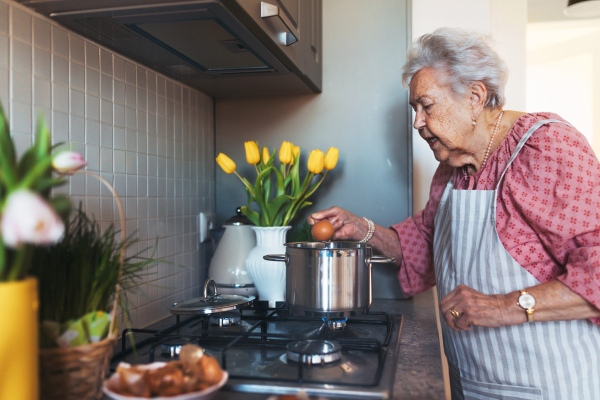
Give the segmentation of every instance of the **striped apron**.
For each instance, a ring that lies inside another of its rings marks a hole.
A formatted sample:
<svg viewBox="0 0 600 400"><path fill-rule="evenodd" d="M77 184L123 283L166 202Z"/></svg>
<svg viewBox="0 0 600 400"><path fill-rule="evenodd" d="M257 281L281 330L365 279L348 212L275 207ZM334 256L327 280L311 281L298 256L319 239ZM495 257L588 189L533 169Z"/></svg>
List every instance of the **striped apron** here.
<svg viewBox="0 0 600 400"><path fill-rule="evenodd" d="M539 322L493 328L473 326L470 331L453 331L441 317L441 322L445 352L448 359L453 399L600 399L600 328L587 320ZM496 231L496 201L499 184L526 141L540 126L558 120L545 120L537 123L528 130L518 144L498 182L495 190L455 190L451 178L444 192L435 217L434 262L438 295L440 300L459 285L463 284L485 294L503 294L541 284L538 280L516 262L503 246Z"/></svg>

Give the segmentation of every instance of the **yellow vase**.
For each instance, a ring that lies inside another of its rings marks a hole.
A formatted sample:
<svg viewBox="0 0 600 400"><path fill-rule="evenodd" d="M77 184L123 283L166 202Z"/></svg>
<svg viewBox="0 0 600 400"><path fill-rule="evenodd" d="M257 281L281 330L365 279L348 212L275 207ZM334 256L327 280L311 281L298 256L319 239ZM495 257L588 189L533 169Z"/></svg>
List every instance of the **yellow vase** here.
<svg viewBox="0 0 600 400"><path fill-rule="evenodd" d="M27 278L21 281L11 282L0 282L0 400L38 400L38 303L37 280L33 278Z"/></svg>

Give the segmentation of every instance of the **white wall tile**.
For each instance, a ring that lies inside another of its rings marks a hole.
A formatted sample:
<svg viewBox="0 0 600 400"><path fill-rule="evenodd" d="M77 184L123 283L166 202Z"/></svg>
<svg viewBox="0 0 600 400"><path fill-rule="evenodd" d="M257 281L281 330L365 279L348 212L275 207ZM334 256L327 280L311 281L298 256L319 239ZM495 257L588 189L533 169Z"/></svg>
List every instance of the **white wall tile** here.
<svg viewBox="0 0 600 400"><path fill-rule="evenodd" d="M113 153L112 149L100 148L100 170L103 172L109 172L109 173L113 172Z"/></svg>
<svg viewBox="0 0 600 400"><path fill-rule="evenodd" d="M84 40L80 37L71 33L69 36L70 44L69 42L70 50L70 56L71 60L75 61L83 65L85 64L85 47Z"/></svg>
<svg viewBox="0 0 600 400"><path fill-rule="evenodd" d="M70 57L69 56L69 46L68 35L67 31L53 24L51 31L52 31L52 49L53 53L60 55L66 58Z"/></svg>
<svg viewBox="0 0 600 400"><path fill-rule="evenodd" d="M70 141L74 142L85 143L85 122L84 118L71 114L70 117Z"/></svg>
<svg viewBox="0 0 600 400"><path fill-rule="evenodd" d="M105 74L101 74L100 79L100 96L103 98L108 100L112 102L113 98L113 78L110 76Z"/></svg>
<svg viewBox="0 0 600 400"><path fill-rule="evenodd" d="M86 119L86 139L84 143L89 144L96 146L100 146L100 126L99 122L94 120Z"/></svg>
<svg viewBox="0 0 600 400"><path fill-rule="evenodd" d="M104 49L100 49L100 55L101 71L102 73L112 77L113 73L113 54L108 51Z"/></svg>
<svg viewBox="0 0 600 400"><path fill-rule="evenodd" d="M113 120L113 103L107 100L103 99L101 99L101 122L108 124L112 124Z"/></svg>
<svg viewBox="0 0 600 400"><path fill-rule="evenodd" d="M86 145L86 150L85 159L88 164L87 169L93 171L100 171L100 148L95 146ZM98 183L97 179L92 177L90 180ZM100 195L99 186L98 187L98 191L97 195ZM105 172L112 172L110 171L102 171Z"/></svg>
<svg viewBox="0 0 600 400"><path fill-rule="evenodd" d="M69 63L68 59L55 54L53 54L52 63L53 81L66 85L69 85Z"/></svg>
<svg viewBox="0 0 600 400"><path fill-rule="evenodd" d="M11 14L12 22L12 35L16 38L25 42L31 45L32 39L32 19L30 14L16 7L12 7L12 16Z"/></svg>
<svg viewBox="0 0 600 400"><path fill-rule="evenodd" d="M113 58L113 60L114 78L119 80L121 81L125 81L125 60L122 58L115 55Z"/></svg>
<svg viewBox="0 0 600 400"><path fill-rule="evenodd" d="M97 97L86 93L85 107L86 105L86 118L87 118L99 121L100 117L100 99Z"/></svg>
<svg viewBox="0 0 600 400"><path fill-rule="evenodd" d="M85 94L81 91L72 88L70 91L71 98L70 101L70 113L76 115L83 117L85 116ZM54 86L60 86L59 84Z"/></svg>
<svg viewBox="0 0 600 400"><path fill-rule="evenodd" d="M0 67L9 67L9 37L5 35L0 34Z"/></svg>
<svg viewBox="0 0 600 400"><path fill-rule="evenodd" d="M49 80L43 79L38 77L34 77L34 104L48 109L52 107L51 84Z"/></svg>
<svg viewBox="0 0 600 400"><path fill-rule="evenodd" d="M137 132L133 130L126 130L126 150L133 152L137 152Z"/></svg>
<svg viewBox="0 0 600 400"><path fill-rule="evenodd" d="M69 88L66 86L57 83L53 83L52 86L53 108L55 110L67 113L69 112Z"/></svg>
<svg viewBox="0 0 600 400"><path fill-rule="evenodd" d="M127 230L131 232L137 229L140 242L131 250L132 254L154 244L152 239L160 235L170 235L158 243L157 256L190 266L193 260L206 269L206 256L199 257L195 239L190 233L199 203L214 207L214 201L208 197L198 197L198 188L208 188L211 192L202 196L212 196L214 184L204 182L205 169L209 180L213 178L213 141L196 139L195 135L213 127L203 120L209 120L212 112L211 100L203 95L95 44L15 3L0 0L0 98L10 118L18 151L23 152L31 143L35 112L44 112L51 127L53 143L66 142L65 147L85 155L89 171L98 171L125 199L128 216ZM140 290L132 288L132 314L135 324L145 324L167 315L166 302L186 298L200 289L188 282L199 275L197 269L187 275L173 267L154 264L142 280ZM78 175L69 179L69 185L53 192L70 194L73 205L83 201L83 209L101 221L101 227L105 229L118 218L110 191L95 180ZM169 276L174 287L158 292L159 275L165 285ZM14 32L9 32L8 13L13 13ZM198 95L204 100L197 108ZM197 119L197 113L206 114ZM145 283L154 281L154 287Z"/></svg>
<svg viewBox="0 0 600 400"><path fill-rule="evenodd" d="M2 103L5 112L8 112L10 104L9 99L9 89L10 85L9 78L9 72L7 68L0 67L0 103Z"/></svg>
<svg viewBox="0 0 600 400"><path fill-rule="evenodd" d="M85 69L84 65L71 61L70 64L70 76L71 82L70 80L71 87L75 88L82 91L85 91L85 79L86 81L85 73Z"/></svg>
<svg viewBox="0 0 600 400"><path fill-rule="evenodd" d="M34 71L35 75L39 76L50 81L51 77L51 52L35 47L34 50Z"/></svg>
<svg viewBox="0 0 600 400"><path fill-rule="evenodd" d="M11 75L13 99L21 102L31 104L32 102L32 82L31 84L32 77L30 73L20 72L22 71L13 70Z"/></svg>
<svg viewBox="0 0 600 400"><path fill-rule="evenodd" d="M85 43L86 65L87 67L92 68L98 71L100 70L100 50L98 46L90 42L86 41Z"/></svg>
<svg viewBox="0 0 600 400"><path fill-rule="evenodd" d="M115 173L123 174L126 173L126 162L125 151L115 150L113 153L114 168L113 168Z"/></svg>
<svg viewBox="0 0 600 400"><path fill-rule="evenodd" d="M34 45L45 50L50 51L52 47L51 38L51 27L49 23L39 18L33 18L33 35Z"/></svg>
<svg viewBox="0 0 600 400"><path fill-rule="evenodd" d="M115 126L121 127L125 127L125 106L114 103L113 108L113 122Z"/></svg>
<svg viewBox="0 0 600 400"><path fill-rule="evenodd" d="M128 84L127 84L125 88L125 105L132 108L136 108L136 90L135 86Z"/></svg>
<svg viewBox="0 0 600 400"><path fill-rule="evenodd" d="M100 92L100 76L99 72L90 68L86 68L86 92L94 95L99 96Z"/></svg>
<svg viewBox="0 0 600 400"><path fill-rule="evenodd" d="M100 142L102 147L109 149L113 149L113 130L112 123L108 124L101 124L100 130L101 140Z"/></svg>
<svg viewBox="0 0 600 400"><path fill-rule="evenodd" d="M7 3L0 3L0 32L8 35L9 31L9 21L10 9Z"/></svg>
<svg viewBox="0 0 600 400"><path fill-rule="evenodd" d="M32 73L32 49L31 45L15 39L14 38L11 40L12 52L12 68L25 72Z"/></svg>
<svg viewBox="0 0 600 400"><path fill-rule="evenodd" d="M128 84L133 85L135 86L137 82L136 81L136 65L128 61L125 61L125 82Z"/></svg>
<svg viewBox="0 0 600 400"><path fill-rule="evenodd" d="M122 82L118 80L114 80L114 102L118 104L125 104L125 84Z"/></svg>

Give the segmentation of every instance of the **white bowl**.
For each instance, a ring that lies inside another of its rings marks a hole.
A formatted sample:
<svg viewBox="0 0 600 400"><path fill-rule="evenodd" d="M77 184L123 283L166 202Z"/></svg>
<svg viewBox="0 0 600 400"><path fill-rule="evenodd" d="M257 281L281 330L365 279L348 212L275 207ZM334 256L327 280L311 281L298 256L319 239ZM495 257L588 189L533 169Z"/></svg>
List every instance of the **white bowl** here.
<svg viewBox="0 0 600 400"><path fill-rule="evenodd" d="M218 390L225 384L228 379L228 372L223 370L223 378L216 384L203 390L188 393L175 396L170 396L152 397L153 400L210 400ZM124 400L147 399L142 397L135 397L120 395L107 388L107 381L105 381L102 388L105 395L114 400ZM154 369L162 367L167 363L161 362L156 362L144 366L144 369ZM108 380L119 380L119 374L115 373Z"/></svg>

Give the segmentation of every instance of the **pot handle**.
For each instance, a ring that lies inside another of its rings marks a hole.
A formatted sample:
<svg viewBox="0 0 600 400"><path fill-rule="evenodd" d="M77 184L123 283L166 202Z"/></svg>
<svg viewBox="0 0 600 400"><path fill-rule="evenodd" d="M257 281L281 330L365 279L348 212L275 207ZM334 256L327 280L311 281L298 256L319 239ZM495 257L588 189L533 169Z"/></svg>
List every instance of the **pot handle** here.
<svg viewBox="0 0 600 400"><path fill-rule="evenodd" d="M267 255L263 256L264 261L265 260L272 261L283 262L287 263L287 254L274 254L272 255Z"/></svg>
<svg viewBox="0 0 600 400"><path fill-rule="evenodd" d="M383 256L376 255L369 257L365 260L369 267L373 263L392 263L396 262L395 258Z"/></svg>

